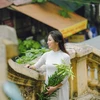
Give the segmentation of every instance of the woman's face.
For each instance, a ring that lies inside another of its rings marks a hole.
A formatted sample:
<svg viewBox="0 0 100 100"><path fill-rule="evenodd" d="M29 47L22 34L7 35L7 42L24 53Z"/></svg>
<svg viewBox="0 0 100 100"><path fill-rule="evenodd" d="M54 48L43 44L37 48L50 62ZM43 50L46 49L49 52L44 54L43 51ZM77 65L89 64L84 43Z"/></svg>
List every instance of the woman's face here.
<svg viewBox="0 0 100 100"><path fill-rule="evenodd" d="M58 45L58 43L54 41L54 40L50 34L48 37L47 45L48 44L49 49L55 49Z"/></svg>

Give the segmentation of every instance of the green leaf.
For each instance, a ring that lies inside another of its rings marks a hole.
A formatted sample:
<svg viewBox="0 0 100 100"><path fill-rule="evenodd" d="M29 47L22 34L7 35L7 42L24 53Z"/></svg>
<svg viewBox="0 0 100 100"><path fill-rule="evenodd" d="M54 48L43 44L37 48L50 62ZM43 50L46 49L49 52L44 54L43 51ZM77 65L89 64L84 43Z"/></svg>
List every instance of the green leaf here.
<svg viewBox="0 0 100 100"><path fill-rule="evenodd" d="M37 2L42 3L44 1L42 0L37 0Z"/></svg>

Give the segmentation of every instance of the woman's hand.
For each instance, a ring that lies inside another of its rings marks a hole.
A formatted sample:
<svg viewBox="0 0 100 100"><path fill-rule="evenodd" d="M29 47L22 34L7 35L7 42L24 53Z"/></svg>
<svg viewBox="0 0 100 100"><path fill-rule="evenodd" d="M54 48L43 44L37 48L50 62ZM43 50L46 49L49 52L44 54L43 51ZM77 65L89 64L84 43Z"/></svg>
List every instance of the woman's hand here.
<svg viewBox="0 0 100 100"><path fill-rule="evenodd" d="M34 69L33 66L30 65L30 64L26 64L28 65L25 65L25 67L30 69Z"/></svg>
<svg viewBox="0 0 100 100"><path fill-rule="evenodd" d="M27 64L23 67L29 68L30 66L30 64Z"/></svg>
<svg viewBox="0 0 100 100"><path fill-rule="evenodd" d="M46 94L50 95L55 91L62 86L62 83L59 84L55 86L49 86L47 89L47 90Z"/></svg>
<svg viewBox="0 0 100 100"><path fill-rule="evenodd" d="M47 89L47 90L46 94L50 95L55 91L57 90L57 87L55 86L49 86Z"/></svg>

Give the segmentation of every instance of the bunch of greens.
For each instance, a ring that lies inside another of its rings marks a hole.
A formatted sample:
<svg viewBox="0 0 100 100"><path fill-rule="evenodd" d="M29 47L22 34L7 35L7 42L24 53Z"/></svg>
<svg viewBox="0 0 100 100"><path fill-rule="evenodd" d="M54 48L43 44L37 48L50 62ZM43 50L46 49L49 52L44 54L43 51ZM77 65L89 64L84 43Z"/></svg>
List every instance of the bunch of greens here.
<svg viewBox="0 0 100 100"><path fill-rule="evenodd" d="M26 51L32 49L30 48L36 49L40 49L41 47L40 43L36 41L31 39L27 39L22 41L20 38L18 41L19 42L18 49L20 54L21 54Z"/></svg>
<svg viewBox="0 0 100 100"><path fill-rule="evenodd" d="M45 86L42 92L37 94L38 96L38 100L50 100L50 97L55 97L56 95L56 91L58 90L54 91L51 95L44 94L47 92L47 88L50 86L55 86L62 82L65 77L67 76L72 78L73 80L74 75L72 71L72 67L66 65L64 61L63 62L62 64L55 64L55 66L56 66L58 70L56 71L55 72L53 75L48 78L48 84L45 84Z"/></svg>
<svg viewBox="0 0 100 100"><path fill-rule="evenodd" d="M20 64L24 64L29 63L35 59L39 57L44 53L50 50L44 47L45 48L42 48L40 43L37 41L30 39L23 40L19 39L18 41L19 43L18 48L19 52L19 56L15 57L13 60L18 63Z"/></svg>
<svg viewBox="0 0 100 100"><path fill-rule="evenodd" d="M24 54L20 54L22 55L15 58L15 62L19 63L20 64L24 64L28 63L36 58L40 57L41 55L48 51L49 51L49 49L43 48L39 49L35 49L31 48L31 49L24 52L22 53Z"/></svg>

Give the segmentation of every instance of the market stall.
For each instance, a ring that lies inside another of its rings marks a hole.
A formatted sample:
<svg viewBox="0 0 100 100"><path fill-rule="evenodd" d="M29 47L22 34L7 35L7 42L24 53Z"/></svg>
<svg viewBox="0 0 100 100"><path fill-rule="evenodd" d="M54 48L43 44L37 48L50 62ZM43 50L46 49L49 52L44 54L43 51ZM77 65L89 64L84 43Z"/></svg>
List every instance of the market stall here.
<svg viewBox="0 0 100 100"><path fill-rule="evenodd" d="M11 5L11 8L15 9L15 10L20 12L33 18L34 19L35 19L49 26L59 30L61 31L64 37L65 38L74 34L82 30L86 29L87 25L87 19L80 16L74 13L70 12L69 13L69 17L67 18L65 18L57 13L62 9L58 6L52 3L48 2L47 3L41 4L29 4L18 6Z"/></svg>

